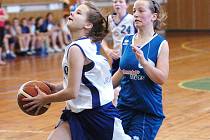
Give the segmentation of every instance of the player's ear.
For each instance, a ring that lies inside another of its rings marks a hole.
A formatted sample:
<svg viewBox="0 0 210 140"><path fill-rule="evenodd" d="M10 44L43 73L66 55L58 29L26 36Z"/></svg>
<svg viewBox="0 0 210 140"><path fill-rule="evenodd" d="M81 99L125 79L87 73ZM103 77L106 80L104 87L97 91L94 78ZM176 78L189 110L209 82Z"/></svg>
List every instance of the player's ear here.
<svg viewBox="0 0 210 140"><path fill-rule="evenodd" d="M87 22L85 26L85 28L91 30L93 28L93 24L89 22Z"/></svg>
<svg viewBox="0 0 210 140"><path fill-rule="evenodd" d="M157 13L153 13L152 19L153 21L157 20L158 16Z"/></svg>

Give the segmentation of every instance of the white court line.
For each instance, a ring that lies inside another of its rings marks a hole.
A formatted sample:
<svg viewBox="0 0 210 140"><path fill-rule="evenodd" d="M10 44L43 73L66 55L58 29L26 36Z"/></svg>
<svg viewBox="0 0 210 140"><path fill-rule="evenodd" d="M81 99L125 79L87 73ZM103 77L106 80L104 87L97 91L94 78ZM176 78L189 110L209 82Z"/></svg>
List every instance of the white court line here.
<svg viewBox="0 0 210 140"><path fill-rule="evenodd" d="M1 91L1 87L0 90L0 96L3 95L14 93L17 93L21 85L19 85L13 88L11 89L13 90L9 90L9 89L6 91ZM56 84L60 83L57 79L57 82L53 82ZM8 86L8 88L9 88L9 87Z"/></svg>
<svg viewBox="0 0 210 140"><path fill-rule="evenodd" d="M169 60L170 62L173 61L171 62L176 61L177 61L189 58L194 57L202 54L200 53L196 54L195 54L183 56L174 58Z"/></svg>
<svg viewBox="0 0 210 140"><path fill-rule="evenodd" d="M45 131L32 131L26 130L28 131L24 130L20 131L22 130L0 130L0 133L28 133L41 134L49 134L49 132Z"/></svg>
<svg viewBox="0 0 210 140"><path fill-rule="evenodd" d="M194 42L198 43L196 42L202 42L208 39L201 39L203 40L192 41L188 41L181 44L181 48L188 51L194 52L198 53L196 54L189 55L173 58L170 60L169 59L170 63L172 61L177 61L181 60L186 59L200 55L204 53L206 53L206 54L210 52L210 51L203 50L201 49L193 48L189 47L193 45L190 44L197 45L192 43Z"/></svg>
<svg viewBox="0 0 210 140"><path fill-rule="evenodd" d="M188 41L181 44L181 48L192 52L202 53L205 52L210 52L205 50L206 49L192 48L192 46L197 46L197 45L202 43L202 46L204 42L207 43L209 43L204 41L209 41L209 38L204 38L206 39L202 39L194 41Z"/></svg>
<svg viewBox="0 0 210 140"><path fill-rule="evenodd" d="M10 90L2 92L0 92L0 96L13 93L17 93L18 91L18 89L14 90Z"/></svg>

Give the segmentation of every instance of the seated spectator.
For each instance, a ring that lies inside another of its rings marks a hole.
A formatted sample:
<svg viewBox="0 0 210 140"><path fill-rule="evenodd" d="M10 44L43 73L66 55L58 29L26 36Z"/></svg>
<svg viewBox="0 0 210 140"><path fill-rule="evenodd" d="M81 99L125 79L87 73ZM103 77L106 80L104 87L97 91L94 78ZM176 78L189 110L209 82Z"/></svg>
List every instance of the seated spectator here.
<svg viewBox="0 0 210 140"><path fill-rule="evenodd" d="M15 53L14 52L15 41L13 36L12 34L12 30L11 23L8 21L6 21L5 24L4 36L3 41L5 47L6 53L5 59L12 60L10 59L15 59L16 57Z"/></svg>
<svg viewBox="0 0 210 140"><path fill-rule="evenodd" d="M27 44L23 42L25 42L24 37L22 33L22 29L19 23L19 19L18 18L14 18L13 21L13 35L15 38L16 45L19 47L18 53L22 55L25 55L29 48L27 45L24 44Z"/></svg>
<svg viewBox="0 0 210 140"><path fill-rule="evenodd" d="M71 36L70 31L67 26L67 23L69 15L64 15L62 19L60 21L59 27L60 27L62 34L65 45L66 45L70 44L71 40Z"/></svg>
<svg viewBox="0 0 210 140"><path fill-rule="evenodd" d="M36 39L36 34L35 36L36 31L35 22L35 18L34 17L30 17L28 20L28 28L29 26L31 40L30 41L30 46L29 51L30 49L29 53L34 54L35 54L35 51L36 47L35 49L36 45L35 47Z"/></svg>
<svg viewBox="0 0 210 140"><path fill-rule="evenodd" d="M53 21L53 15L52 13L48 13L46 16L46 18L43 25L45 31L48 32L50 39L50 41L52 45L52 47L55 51L56 52L61 52L63 47L64 49L65 47L63 40L62 34L60 29L58 25L56 25ZM57 43L58 41L58 45Z"/></svg>
<svg viewBox="0 0 210 140"><path fill-rule="evenodd" d="M21 33L22 39L21 40L25 48L26 53L29 54L30 54L29 49L30 42L31 40L30 31L27 20L26 18L22 18L21 21Z"/></svg>
<svg viewBox="0 0 210 140"><path fill-rule="evenodd" d="M35 24L36 28L36 33L35 31L36 39L35 47L36 49L36 54L39 55L47 55L47 53L50 53L55 51L53 50L52 50L49 44L49 39L47 31L46 33L43 27L43 23L44 19L41 17L37 17L36 20Z"/></svg>

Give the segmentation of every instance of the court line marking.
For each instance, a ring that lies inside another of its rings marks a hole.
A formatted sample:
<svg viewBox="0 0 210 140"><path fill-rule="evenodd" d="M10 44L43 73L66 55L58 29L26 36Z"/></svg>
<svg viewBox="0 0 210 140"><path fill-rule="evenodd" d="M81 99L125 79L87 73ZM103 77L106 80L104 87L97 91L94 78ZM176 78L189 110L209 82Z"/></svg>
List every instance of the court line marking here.
<svg viewBox="0 0 210 140"><path fill-rule="evenodd" d="M28 133L41 134L48 134L51 132L45 131L37 131L23 130L24 131L18 130L0 130L0 133Z"/></svg>
<svg viewBox="0 0 210 140"><path fill-rule="evenodd" d="M20 77L9 77L9 75L7 75L7 76L2 78L1 76L1 80L3 81L4 80L13 80L11 79L17 80L24 79L28 80L30 78L27 78L27 76L31 76L31 75L29 72L28 74L24 74L25 77L24 78ZM49 69L48 71L47 69L46 71L43 71L35 74L32 76L36 76L36 77L40 75L42 75L46 73L49 73ZM60 69L55 69L51 71L50 72L58 72L56 71ZM35 78L35 80L36 80L36 79Z"/></svg>
<svg viewBox="0 0 210 140"><path fill-rule="evenodd" d="M210 41L209 40L209 38L205 38L207 39L202 39L194 41L188 41L181 44L181 48L192 52L196 52L199 54L194 54L181 57L172 59L171 61L175 61L180 60L187 58L193 57L199 55L203 54L204 53L209 53L210 51L203 50L201 49L192 48L191 49L190 44L196 45L192 43L195 42L198 44L198 42ZM210 92L209 90L195 89L189 88L182 85L186 82L188 82L198 80L206 78L207 77L198 77L200 78L196 78L187 80L183 80L180 82L178 84L179 87L185 89L193 91L197 91Z"/></svg>
<svg viewBox="0 0 210 140"><path fill-rule="evenodd" d="M190 88L183 86L184 83L193 81L200 80L207 78L210 78L208 77L198 77L200 78L196 78L189 80L184 80L182 81L177 85L181 88L186 89L194 91L201 91L206 92L210 92L209 90L197 89Z"/></svg>
<svg viewBox="0 0 210 140"><path fill-rule="evenodd" d="M10 87L4 88L0 88L0 96L3 95L13 93L18 91L21 85L22 84L20 84L16 86L12 86L10 89ZM56 84L60 83L59 79L60 80L59 78L53 78L49 80L46 81L51 82L52 82ZM8 90L6 91L1 91L3 90Z"/></svg>
<svg viewBox="0 0 210 140"><path fill-rule="evenodd" d="M170 62L177 61L184 59L186 59L200 55L203 53L210 53L210 51L203 50L201 49L197 49L189 47L189 45L193 43L193 42L197 42L195 43L199 42L203 42L207 40L207 41L210 39L206 38L208 39L201 39L197 41L188 41L181 44L181 48L185 50L187 50L193 52L197 52L197 54L193 54L179 57L175 58L169 60ZM194 43L193 45L195 45Z"/></svg>
<svg viewBox="0 0 210 140"><path fill-rule="evenodd" d="M182 48L189 51L194 52L210 52L202 49L198 49L190 47L191 46L193 45L189 45L192 44L194 45L192 46L196 45L192 43L194 42L196 43L199 44L198 42L202 42L203 43L205 41L209 41L210 39L208 38L204 39L202 39L194 41L188 41L181 44L181 48Z"/></svg>
<svg viewBox="0 0 210 140"><path fill-rule="evenodd" d="M183 56L172 59L169 60L169 62L178 61L180 60L189 58L194 57L202 54L200 52L199 54L195 54Z"/></svg>

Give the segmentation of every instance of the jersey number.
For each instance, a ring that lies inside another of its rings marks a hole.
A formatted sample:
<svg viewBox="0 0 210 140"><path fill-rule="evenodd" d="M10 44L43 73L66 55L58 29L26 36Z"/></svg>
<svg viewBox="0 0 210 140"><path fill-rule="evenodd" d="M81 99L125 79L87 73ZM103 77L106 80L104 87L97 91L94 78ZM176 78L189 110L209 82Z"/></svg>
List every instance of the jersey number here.
<svg viewBox="0 0 210 140"><path fill-rule="evenodd" d="M121 33L123 34L127 34L125 33L130 34L131 30L131 26L128 26L128 28L126 28L126 25L122 25L122 28Z"/></svg>

